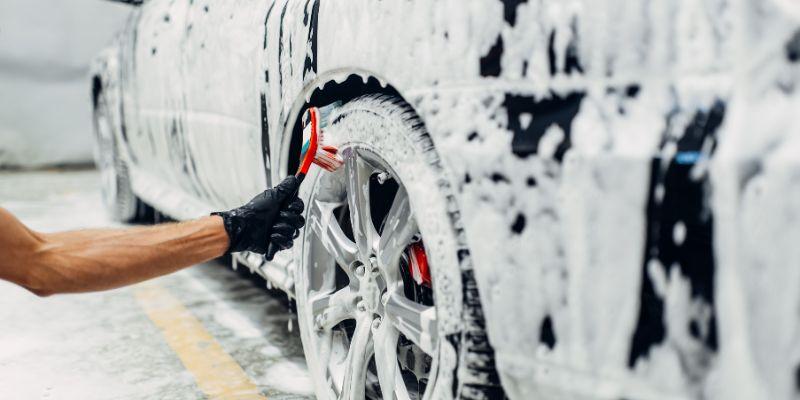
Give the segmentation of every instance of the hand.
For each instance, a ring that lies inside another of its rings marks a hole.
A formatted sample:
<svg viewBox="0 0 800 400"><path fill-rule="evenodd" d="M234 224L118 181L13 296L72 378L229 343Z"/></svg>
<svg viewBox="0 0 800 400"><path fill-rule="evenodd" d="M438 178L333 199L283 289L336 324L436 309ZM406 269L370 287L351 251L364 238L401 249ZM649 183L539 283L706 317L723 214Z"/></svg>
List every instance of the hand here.
<svg viewBox="0 0 800 400"><path fill-rule="evenodd" d="M275 248L280 250L292 247L294 238L298 237L299 231L305 222L301 214L304 208L303 202L296 196L300 181L292 175L284 180L275 188L264 191L242 207L225 212L218 212L211 214L221 216L230 241L229 253L247 251L264 254L271 242ZM270 254L267 259L271 259L274 254Z"/></svg>

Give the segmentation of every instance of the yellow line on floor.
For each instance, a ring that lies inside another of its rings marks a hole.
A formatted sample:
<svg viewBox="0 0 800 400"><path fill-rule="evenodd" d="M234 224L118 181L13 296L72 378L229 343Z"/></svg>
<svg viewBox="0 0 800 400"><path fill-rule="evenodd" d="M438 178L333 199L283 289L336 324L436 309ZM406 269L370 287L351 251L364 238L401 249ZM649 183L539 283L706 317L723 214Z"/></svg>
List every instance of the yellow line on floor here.
<svg viewBox="0 0 800 400"><path fill-rule="evenodd" d="M136 287L135 292L136 299L148 316L162 332L168 344L178 356L185 367L194 377L201 390L211 399L266 399L238 364L220 345L193 314L175 297L165 288L156 283L150 282Z"/></svg>

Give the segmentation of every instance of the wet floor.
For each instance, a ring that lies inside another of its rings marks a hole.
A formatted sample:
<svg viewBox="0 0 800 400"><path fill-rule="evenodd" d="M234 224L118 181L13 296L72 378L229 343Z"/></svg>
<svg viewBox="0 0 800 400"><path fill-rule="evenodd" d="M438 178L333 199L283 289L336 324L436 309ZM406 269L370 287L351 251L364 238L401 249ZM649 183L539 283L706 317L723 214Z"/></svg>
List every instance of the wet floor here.
<svg viewBox="0 0 800 400"><path fill-rule="evenodd" d="M224 397L237 392L237 398L299 399L313 397L294 315L288 311L285 297L266 290L264 282L249 277L247 272L235 272L219 261L196 266L172 275L133 287L100 293L39 298L9 283L0 283L0 399L196 399ZM93 171L0 172L0 206L6 208L35 230L49 231L110 226L101 204L97 173Z"/></svg>

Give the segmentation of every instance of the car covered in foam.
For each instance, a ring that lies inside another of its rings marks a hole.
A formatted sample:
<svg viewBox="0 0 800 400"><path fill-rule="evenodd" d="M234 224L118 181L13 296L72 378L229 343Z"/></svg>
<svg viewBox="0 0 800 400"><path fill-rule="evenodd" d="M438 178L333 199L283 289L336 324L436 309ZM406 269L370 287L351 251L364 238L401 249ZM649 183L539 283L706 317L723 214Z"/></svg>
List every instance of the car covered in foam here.
<svg viewBox="0 0 800 400"><path fill-rule="evenodd" d="M800 20L797 5L784 0L602 1L449 0L433 1L320 0L149 1L132 8L130 21L112 50L98 60L92 80L99 152L109 210L122 221L140 218L152 209L179 220L237 206L296 169L302 133L300 115L310 107L335 106L326 124L325 139L338 148L346 167L332 174L313 167L299 195L305 200L307 225L293 249L268 262L257 254L237 254L236 259L296 299L301 334L318 398L632 398L787 399L797 397L800 347L798 340L800 201L800 120L795 115L800 105Z"/></svg>

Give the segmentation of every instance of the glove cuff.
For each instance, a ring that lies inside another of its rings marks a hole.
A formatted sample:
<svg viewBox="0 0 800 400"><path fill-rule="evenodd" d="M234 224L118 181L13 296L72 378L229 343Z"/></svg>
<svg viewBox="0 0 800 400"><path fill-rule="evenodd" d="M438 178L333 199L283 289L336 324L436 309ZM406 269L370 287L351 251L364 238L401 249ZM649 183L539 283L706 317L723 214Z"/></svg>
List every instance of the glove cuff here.
<svg viewBox="0 0 800 400"><path fill-rule="evenodd" d="M229 212L213 212L209 215L215 216L219 216L222 218L224 227L229 239L229 247L226 254L242 251L238 249L239 241L239 234L242 230L240 226L230 214Z"/></svg>

